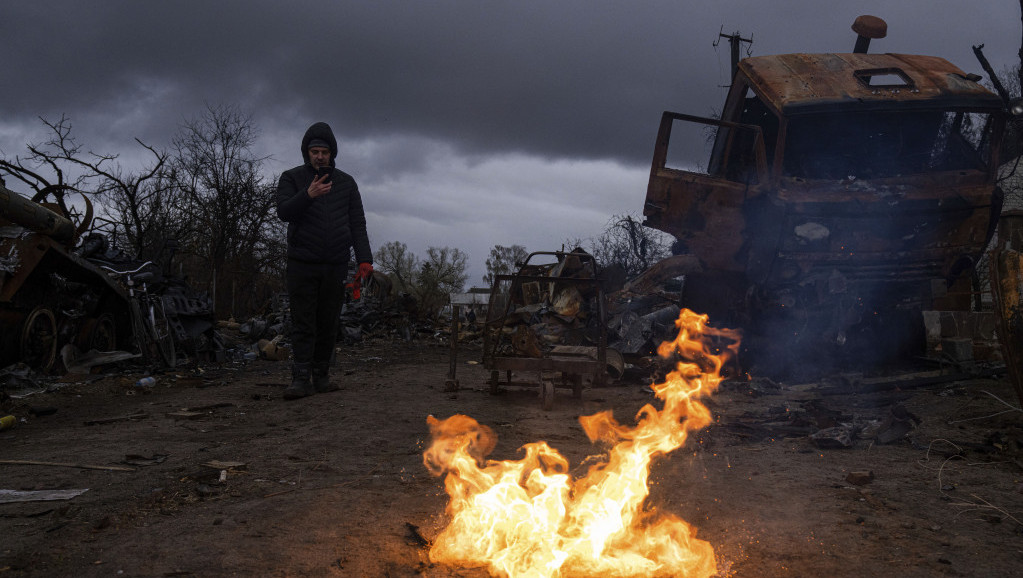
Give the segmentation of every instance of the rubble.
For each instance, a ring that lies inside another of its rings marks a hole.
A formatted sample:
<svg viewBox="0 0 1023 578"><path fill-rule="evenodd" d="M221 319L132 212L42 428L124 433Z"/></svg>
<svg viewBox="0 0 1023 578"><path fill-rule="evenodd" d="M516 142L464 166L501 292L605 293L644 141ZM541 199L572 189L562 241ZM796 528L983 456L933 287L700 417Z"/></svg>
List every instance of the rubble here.
<svg viewBox="0 0 1023 578"><path fill-rule="evenodd" d="M857 471L850 471L845 479L848 483L859 486L866 485L873 481L875 477L874 472L869 470L861 470Z"/></svg>
<svg viewBox="0 0 1023 578"><path fill-rule="evenodd" d="M275 361L284 361L290 358L290 347L280 344L284 335L277 335L271 340L262 339L256 344L259 350L260 356L264 359Z"/></svg>
<svg viewBox="0 0 1023 578"><path fill-rule="evenodd" d="M810 439L814 442L816 446L825 449L849 448L853 447L858 429L854 425L848 424L827 428L819 430L810 435Z"/></svg>

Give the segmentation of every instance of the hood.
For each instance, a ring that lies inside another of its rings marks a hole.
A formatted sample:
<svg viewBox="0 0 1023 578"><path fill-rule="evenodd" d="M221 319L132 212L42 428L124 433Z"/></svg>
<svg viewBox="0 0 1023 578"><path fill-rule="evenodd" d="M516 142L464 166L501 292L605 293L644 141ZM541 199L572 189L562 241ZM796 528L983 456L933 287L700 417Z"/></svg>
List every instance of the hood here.
<svg viewBox="0 0 1023 578"><path fill-rule="evenodd" d="M304 134L301 145L301 151L304 162L309 165L309 158L307 148L310 141L314 139L320 139L325 141L330 144L331 158L331 166L334 166L338 151L336 138L330 126L324 122L317 122L310 126Z"/></svg>

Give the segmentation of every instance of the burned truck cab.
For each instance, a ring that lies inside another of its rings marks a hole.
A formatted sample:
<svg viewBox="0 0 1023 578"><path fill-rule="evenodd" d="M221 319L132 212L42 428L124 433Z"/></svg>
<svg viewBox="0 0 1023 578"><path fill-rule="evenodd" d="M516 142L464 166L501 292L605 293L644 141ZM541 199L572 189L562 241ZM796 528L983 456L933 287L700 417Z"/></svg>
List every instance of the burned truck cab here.
<svg viewBox="0 0 1023 578"><path fill-rule="evenodd" d="M992 236L1002 204L996 181L998 151L1004 125L1002 99L979 84L980 77L966 73L940 57L855 52L840 54L791 54L751 57L739 62L720 120L667 112L662 115L644 209L645 224L676 236L678 252L697 256L703 271L686 277L688 306L748 328L763 338L757 347L814 348L824 345L839 350L855 337L864 345L853 355L862 356L881 347L896 351L923 328L912 316L925 309L969 309L973 268ZM693 150L709 148L709 161L693 160Z"/></svg>

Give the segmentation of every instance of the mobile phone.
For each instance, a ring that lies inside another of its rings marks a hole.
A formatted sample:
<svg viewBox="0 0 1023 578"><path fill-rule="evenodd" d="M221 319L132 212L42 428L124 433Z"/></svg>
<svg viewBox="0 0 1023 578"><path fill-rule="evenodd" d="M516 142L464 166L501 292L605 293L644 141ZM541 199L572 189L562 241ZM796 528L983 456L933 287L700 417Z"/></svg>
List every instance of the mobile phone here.
<svg viewBox="0 0 1023 578"><path fill-rule="evenodd" d="M330 176L334 170L328 166L323 167L319 167L317 171L317 178L325 176Z"/></svg>

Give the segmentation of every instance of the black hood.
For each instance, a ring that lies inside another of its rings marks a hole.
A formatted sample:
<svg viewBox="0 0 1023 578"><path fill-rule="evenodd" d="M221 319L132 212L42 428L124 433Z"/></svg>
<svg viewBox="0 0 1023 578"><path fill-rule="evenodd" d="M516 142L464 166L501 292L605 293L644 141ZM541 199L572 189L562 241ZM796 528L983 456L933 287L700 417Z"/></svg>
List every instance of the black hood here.
<svg viewBox="0 0 1023 578"><path fill-rule="evenodd" d="M331 159L330 163L333 168L338 151L336 139L330 126L324 122L317 122L310 126L307 130L302 140L301 147L302 156L305 163L309 165L308 144L314 139L319 139L328 143L331 153Z"/></svg>

